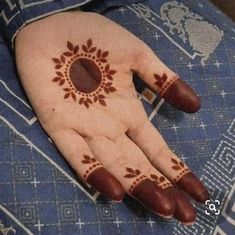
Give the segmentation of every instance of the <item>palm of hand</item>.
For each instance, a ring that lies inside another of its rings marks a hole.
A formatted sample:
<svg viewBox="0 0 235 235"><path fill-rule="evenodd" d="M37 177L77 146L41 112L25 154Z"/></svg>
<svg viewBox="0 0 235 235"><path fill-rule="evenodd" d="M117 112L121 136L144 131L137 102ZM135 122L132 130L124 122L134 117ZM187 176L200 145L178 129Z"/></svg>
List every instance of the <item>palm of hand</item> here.
<svg viewBox="0 0 235 235"><path fill-rule="evenodd" d="M142 42L119 26L98 15L90 13L62 13L45 19L28 26L18 35L16 42L17 67L24 87L42 125L71 166L77 171L82 178L108 197L117 200L121 200L125 191L158 214L164 217L174 217L185 223L191 223L195 218L195 212L185 195L171 184L177 185L197 200L202 202L207 199L208 193L202 184L190 171L185 164L176 157L169 149L160 135L148 120L141 103L136 94L132 79L133 71L137 72L147 83L170 103L183 110L190 112L195 111L199 105L198 100L190 88L183 83L172 71L159 61L150 49Z"/></svg>

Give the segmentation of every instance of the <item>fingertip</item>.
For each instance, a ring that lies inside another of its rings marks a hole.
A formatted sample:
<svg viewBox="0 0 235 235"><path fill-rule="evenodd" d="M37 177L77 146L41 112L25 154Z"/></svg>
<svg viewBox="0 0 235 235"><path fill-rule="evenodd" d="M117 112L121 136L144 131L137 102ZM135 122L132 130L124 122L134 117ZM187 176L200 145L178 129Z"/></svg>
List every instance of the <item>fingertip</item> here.
<svg viewBox="0 0 235 235"><path fill-rule="evenodd" d="M115 201L119 202L123 199L125 192L120 182L109 172L104 168L102 167L95 170L88 176L87 181L90 185L91 185L98 191L106 197Z"/></svg>
<svg viewBox="0 0 235 235"><path fill-rule="evenodd" d="M193 113L197 112L200 108L201 107L201 103L200 99L197 95L192 89L192 88L187 85L184 81L178 78L175 81L166 91L163 95L162 97L169 103L180 110L185 112L188 113Z"/></svg>
<svg viewBox="0 0 235 235"><path fill-rule="evenodd" d="M175 206L174 202L171 197L168 196L162 189L149 179L145 179L135 187L136 188L132 191L132 195L139 201L151 210L162 217L167 218L172 218L173 215L175 210Z"/></svg>
<svg viewBox="0 0 235 235"><path fill-rule="evenodd" d="M205 203L208 199L209 201L210 196L209 198L209 194L208 190L205 190L200 193L198 195L197 201L202 202L200 203Z"/></svg>
<svg viewBox="0 0 235 235"><path fill-rule="evenodd" d="M209 199L209 193L208 191L203 184L192 172L189 172L183 176L176 182L177 186L178 186L187 193L193 198L197 201L201 203L205 203L205 201Z"/></svg>
<svg viewBox="0 0 235 235"><path fill-rule="evenodd" d="M173 187L170 188L165 191L174 199L175 203L175 212L173 217L185 225L189 225L193 224L196 219L196 212L195 210L186 196L183 192Z"/></svg>

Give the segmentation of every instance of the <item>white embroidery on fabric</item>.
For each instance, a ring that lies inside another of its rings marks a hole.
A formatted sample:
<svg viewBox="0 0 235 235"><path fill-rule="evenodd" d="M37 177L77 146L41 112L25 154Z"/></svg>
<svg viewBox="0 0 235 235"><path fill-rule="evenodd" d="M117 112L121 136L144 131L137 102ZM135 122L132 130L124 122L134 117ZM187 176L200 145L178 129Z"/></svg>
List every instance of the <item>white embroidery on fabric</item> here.
<svg viewBox="0 0 235 235"><path fill-rule="evenodd" d="M4 235L8 235L9 232L13 232L12 233L16 234L16 230L12 228L14 227L10 226L12 227L5 227L4 224L3 225L0 219L0 233Z"/></svg>
<svg viewBox="0 0 235 235"><path fill-rule="evenodd" d="M218 45L222 39L224 32L217 27L217 26L205 21L205 19L199 15L193 12L186 6L182 3L178 3L177 1L171 1L163 4L160 9L160 14L158 14L145 5L140 3L131 5L126 8L128 8L138 16L136 17L142 18L152 26L158 30L168 39L189 57L194 60L198 56L202 58L200 63L204 66L206 61L213 52ZM171 35L175 35L176 33L181 40L182 40L184 44L188 44L194 52L192 54L184 48L177 42L173 39ZM162 27L159 26L162 24L169 28L170 34L165 31Z"/></svg>
<svg viewBox="0 0 235 235"><path fill-rule="evenodd" d="M196 51L198 56L202 57L201 63L205 65L205 62L218 45L222 38L224 34L218 27L212 24L205 21L202 17L197 14L190 11L189 8L182 3L178 3L177 1L173 1L165 3L161 6L160 12L161 14L161 18L164 22L164 24L170 28L170 33L174 34L175 30L179 35L185 44L188 41L193 50Z"/></svg>

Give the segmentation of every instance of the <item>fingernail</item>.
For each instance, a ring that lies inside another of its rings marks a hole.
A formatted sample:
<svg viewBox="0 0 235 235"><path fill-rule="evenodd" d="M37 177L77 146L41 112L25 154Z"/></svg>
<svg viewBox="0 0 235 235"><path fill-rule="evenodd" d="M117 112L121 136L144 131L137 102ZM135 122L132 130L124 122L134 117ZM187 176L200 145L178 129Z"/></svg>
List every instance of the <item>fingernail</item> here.
<svg viewBox="0 0 235 235"><path fill-rule="evenodd" d="M177 189L173 187L166 189L166 192L174 199L175 205L175 212L173 217L181 222L186 225L192 225L196 218L196 214L195 210L184 193Z"/></svg>
<svg viewBox="0 0 235 235"><path fill-rule="evenodd" d="M181 110L188 113L192 113L196 112L200 109L201 103L200 105L200 100L199 98L191 88L184 82L180 79L176 79L174 83L170 86L164 94L163 97L166 101L180 110Z"/></svg>
<svg viewBox="0 0 235 235"><path fill-rule="evenodd" d="M91 173L90 174L87 179L87 182L92 186L98 191L106 197L115 201L121 201L123 198L125 193L123 188L121 184L112 174L108 172L105 168L102 167L95 170Z"/></svg>
<svg viewBox="0 0 235 235"><path fill-rule="evenodd" d="M133 196L144 205L153 211L161 216L166 218L170 218L173 216L175 207L174 202L162 189L149 179L145 179L140 183L136 186L132 192L132 196Z"/></svg>
<svg viewBox="0 0 235 235"><path fill-rule="evenodd" d="M191 172L190 172L186 174L177 181L176 185L186 192L187 193L198 202L205 203L205 201L209 199L209 193L208 191L200 180Z"/></svg>

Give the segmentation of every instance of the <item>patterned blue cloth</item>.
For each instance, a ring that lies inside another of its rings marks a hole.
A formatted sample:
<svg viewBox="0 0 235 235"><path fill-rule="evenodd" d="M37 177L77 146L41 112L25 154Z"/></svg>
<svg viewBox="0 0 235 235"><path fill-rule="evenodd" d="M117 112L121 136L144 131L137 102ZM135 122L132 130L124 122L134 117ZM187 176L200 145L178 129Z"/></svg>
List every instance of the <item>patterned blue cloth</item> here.
<svg viewBox="0 0 235 235"><path fill-rule="evenodd" d="M129 4L136 2L140 2L140 0L103 0L99 1L95 0L0 0L0 32L8 41L13 43L15 37L18 31L28 23L44 17L58 12L88 5L88 9L92 11L96 11L100 12L110 7L117 6L121 6Z"/></svg>
<svg viewBox="0 0 235 235"><path fill-rule="evenodd" d="M201 110L195 114L186 114L176 110L161 100L154 94L138 79L134 78L135 84L150 120L161 133L173 151L180 156L203 181L210 191L211 201L204 205L195 204L198 216L194 226L186 227L174 220L164 220L145 209L129 197L125 198L123 203L116 203L108 201L100 197L94 202L97 197L97 193L87 185L83 185L68 165L59 154L42 129L26 99L19 82L15 68L14 60L2 38L0 38L0 221L0 234L53 234L72 235L76 234L87 235L97 234L104 235L131 235L154 234L215 235L234 234L235 224L235 82L235 25L219 11L208 2L204 0L196 1L187 0L177 1L149 0L144 2L113 9L105 12L106 16L122 25L144 41L157 53L160 58L194 88L201 98L202 104Z"/></svg>

